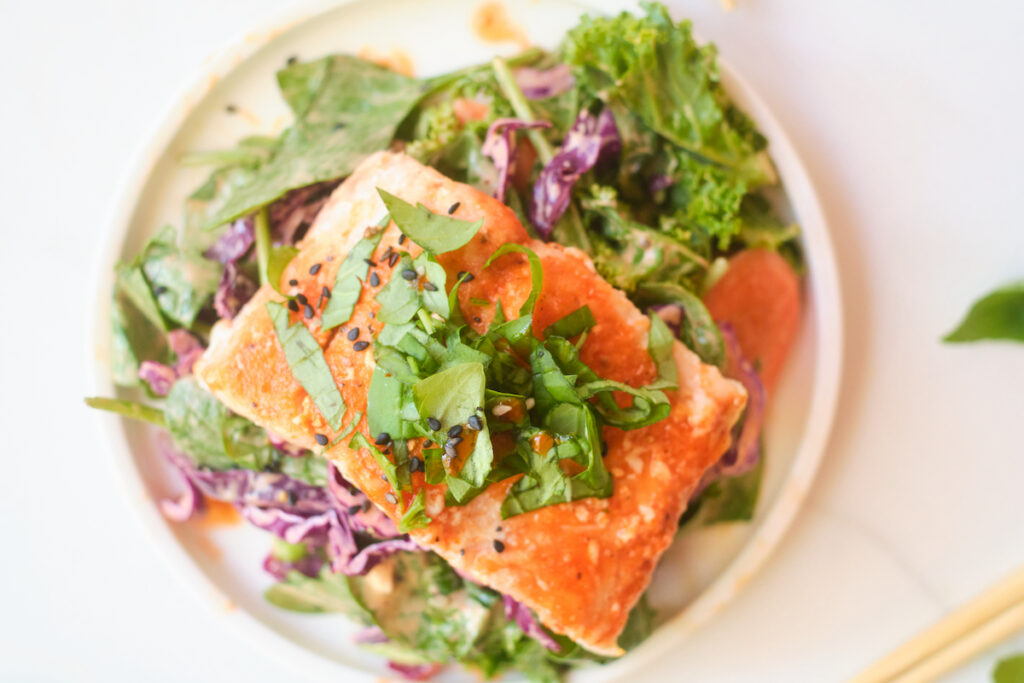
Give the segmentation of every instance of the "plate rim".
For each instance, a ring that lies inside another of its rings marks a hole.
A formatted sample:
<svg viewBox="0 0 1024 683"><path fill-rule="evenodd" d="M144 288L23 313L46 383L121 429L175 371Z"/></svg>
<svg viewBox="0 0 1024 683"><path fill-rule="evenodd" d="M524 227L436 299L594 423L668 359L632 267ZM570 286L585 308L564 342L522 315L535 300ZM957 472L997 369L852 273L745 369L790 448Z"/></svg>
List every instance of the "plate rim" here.
<svg viewBox="0 0 1024 683"><path fill-rule="evenodd" d="M844 356L843 303L832 239L818 193L804 163L784 128L755 89L719 54L720 71L743 92L747 110L756 109L758 123L767 122L774 132L768 137L773 160L782 152L790 160L785 178L787 197L792 197L792 184L801 185L800 224L814 223L820 228L801 238L814 243L814 268L804 290L815 292L816 314L814 381L803 437L775 499L760 525L720 574L682 611L660 625L644 643L619 660L573 672L572 680L609 681L646 665L708 621L739 595L751 578L757 574L785 536L805 500L823 457L834 420ZM140 140L111 199L105 218L105 233L92 274L93 290L87 322L88 364L94 367L90 387L94 395L113 395L115 388L109 374L109 317L113 270L132 227L131 218L143 188L188 116L218 81L290 28L344 6L369 0L303 0L265 16L214 52L183 85L176 88L155 124ZM233 622L231 632L250 647L256 640L268 656L293 670L298 663L304 672L316 676L337 675L340 670L360 681L380 680L376 674L320 655L284 636L245 609L236 609L187 551L160 511L135 464L124 427L125 419L97 411L96 418L119 492L155 553L169 565L173 576L193 593L214 617ZM618 0L568 0L573 4L602 13L633 7Z"/></svg>

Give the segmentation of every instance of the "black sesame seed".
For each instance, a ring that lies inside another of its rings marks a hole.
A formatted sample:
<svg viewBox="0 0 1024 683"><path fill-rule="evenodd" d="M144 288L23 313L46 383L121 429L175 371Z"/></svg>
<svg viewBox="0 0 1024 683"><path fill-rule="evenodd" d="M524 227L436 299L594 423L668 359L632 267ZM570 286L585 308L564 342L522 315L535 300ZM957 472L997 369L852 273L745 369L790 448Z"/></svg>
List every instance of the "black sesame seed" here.
<svg viewBox="0 0 1024 683"><path fill-rule="evenodd" d="M306 319L310 319L314 317L315 313L314 309L310 304L306 304L304 308L304 316Z"/></svg>
<svg viewBox="0 0 1024 683"><path fill-rule="evenodd" d="M321 294L321 298L325 299L329 299L331 296L331 292L329 288L325 285L322 287Z"/></svg>
<svg viewBox="0 0 1024 683"><path fill-rule="evenodd" d="M333 129L335 131L341 130L345 127L345 123L344 122L341 122L334 124Z"/></svg>
<svg viewBox="0 0 1024 683"><path fill-rule="evenodd" d="M505 547L504 543L502 541L495 539L493 542L493 547L496 552L501 553L504 551Z"/></svg>
<svg viewBox="0 0 1024 683"><path fill-rule="evenodd" d="M288 308L294 312L299 312L299 306L296 300L290 299L288 302Z"/></svg>
<svg viewBox="0 0 1024 683"><path fill-rule="evenodd" d="M388 259L393 252L394 250L393 246L389 245L387 249L381 256L381 261Z"/></svg>
<svg viewBox="0 0 1024 683"><path fill-rule="evenodd" d="M232 114L237 112L238 110L236 105L232 104L229 104L225 106L225 111Z"/></svg>
<svg viewBox="0 0 1024 683"><path fill-rule="evenodd" d="M349 330L347 334L347 338L352 341L356 340L358 337L360 332L360 328L356 327Z"/></svg>
<svg viewBox="0 0 1024 683"><path fill-rule="evenodd" d="M367 341L358 341L353 344L353 349L358 352L365 350L371 344Z"/></svg>
<svg viewBox="0 0 1024 683"><path fill-rule="evenodd" d="M388 263L389 267L394 268L401 256L397 253L392 253L388 258Z"/></svg>
<svg viewBox="0 0 1024 683"><path fill-rule="evenodd" d="M288 66L293 65L298 62L298 57L294 55L288 57L286 63Z"/></svg>
<svg viewBox="0 0 1024 683"><path fill-rule="evenodd" d="M363 513L369 511L371 507L371 503L369 499L365 499L361 505Z"/></svg>
<svg viewBox="0 0 1024 683"><path fill-rule="evenodd" d="M410 458L409 465L409 469L412 474L420 470L423 464L419 457L414 456Z"/></svg>
<svg viewBox="0 0 1024 683"><path fill-rule="evenodd" d="M397 504L397 498L394 493L390 492L389 492L385 495L385 499L391 504Z"/></svg>
<svg viewBox="0 0 1024 683"><path fill-rule="evenodd" d="M372 287L377 287L380 283L380 279L377 272L372 272L369 279L369 282Z"/></svg>
<svg viewBox="0 0 1024 683"><path fill-rule="evenodd" d="M459 553L461 557L465 555L465 549L460 549Z"/></svg>
<svg viewBox="0 0 1024 683"><path fill-rule="evenodd" d="M403 232L399 237L398 240L398 244L401 245L406 241L407 237Z"/></svg>
<svg viewBox="0 0 1024 683"><path fill-rule="evenodd" d="M375 443L377 445L385 445L391 442L391 436L386 432L382 432L376 436Z"/></svg>
<svg viewBox="0 0 1024 683"><path fill-rule="evenodd" d="M472 320L476 323L482 323L482 318L478 316L474 316Z"/></svg>
<svg viewBox="0 0 1024 683"><path fill-rule="evenodd" d="M319 433L315 433L314 437L317 443L322 446L327 444L329 440L326 435Z"/></svg>
<svg viewBox="0 0 1024 683"><path fill-rule="evenodd" d="M348 508L348 514L353 515L358 514L361 510L361 506L359 505L353 505Z"/></svg>
<svg viewBox="0 0 1024 683"><path fill-rule="evenodd" d="M440 429L441 425L440 421L432 417L427 418L428 427L432 430L436 431Z"/></svg>
<svg viewBox="0 0 1024 683"><path fill-rule="evenodd" d="M482 420L478 415L473 415L468 418L467 422L469 427L477 431L482 430L483 426Z"/></svg>
<svg viewBox="0 0 1024 683"><path fill-rule="evenodd" d="M426 439L423 444L423 448L432 448L434 445L433 441L429 439Z"/></svg>
<svg viewBox="0 0 1024 683"><path fill-rule="evenodd" d="M447 432L448 437L455 437L459 436L462 432L463 428L461 425L453 425Z"/></svg>
<svg viewBox="0 0 1024 683"><path fill-rule="evenodd" d="M289 281L289 285L292 286L296 286L299 284L297 280L295 279L290 279Z"/></svg>
<svg viewBox="0 0 1024 683"><path fill-rule="evenodd" d="M496 527L496 532L501 532L503 528L500 524L499 526Z"/></svg>
<svg viewBox="0 0 1024 683"><path fill-rule="evenodd" d="M432 283L426 280L423 285L424 290L433 292L438 290L438 287Z"/></svg>
<svg viewBox="0 0 1024 683"><path fill-rule="evenodd" d="M415 270L411 269L404 269L401 273L403 278L410 281L414 280L417 276Z"/></svg>
<svg viewBox="0 0 1024 683"><path fill-rule="evenodd" d="M317 263L310 267L309 272L310 275L316 275L321 270L322 264L318 263Z"/></svg>
<svg viewBox="0 0 1024 683"><path fill-rule="evenodd" d="M448 212L449 216L455 213L458 209L459 208L461 203L457 201L449 207Z"/></svg>
<svg viewBox="0 0 1024 683"><path fill-rule="evenodd" d="M153 294L157 296L161 295L167 291L166 286L158 285L153 288Z"/></svg>
<svg viewBox="0 0 1024 683"><path fill-rule="evenodd" d="M363 259L365 263L371 267L376 267L377 263L372 260L367 258L368 259Z"/></svg>
<svg viewBox="0 0 1024 683"><path fill-rule="evenodd" d="M309 303L307 298L304 294L300 293L296 295L296 298L301 305L306 305Z"/></svg>
<svg viewBox="0 0 1024 683"><path fill-rule="evenodd" d="M466 271L460 271L457 275L457 279L461 279L465 282L469 282L475 279L475 277L473 274Z"/></svg>
<svg viewBox="0 0 1024 683"><path fill-rule="evenodd" d="M293 506L297 503L298 499L298 495L293 491L289 490L290 491L286 491L286 497L288 504Z"/></svg>
<svg viewBox="0 0 1024 683"><path fill-rule="evenodd" d="M446 446L450 446L454 447L461 443L464 439L460 436L456 436L448 439Z"/></svg>

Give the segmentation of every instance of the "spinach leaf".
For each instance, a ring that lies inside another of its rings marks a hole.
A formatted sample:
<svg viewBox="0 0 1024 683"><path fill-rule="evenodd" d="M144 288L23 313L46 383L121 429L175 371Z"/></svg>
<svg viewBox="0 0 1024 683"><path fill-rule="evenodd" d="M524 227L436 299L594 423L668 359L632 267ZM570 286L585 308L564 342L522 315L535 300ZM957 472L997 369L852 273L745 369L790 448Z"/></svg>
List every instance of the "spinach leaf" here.
<svg viewBox="0 0 1024 683"><path fill-rule="evenodd" d="M140 384L138 373L140 363L146 359L168 364L172 358L166 335L167 328L140 267L122 264L117 267L111 310L112 356L111 360L113 381L120 386L136 386Z"/></svg>
<svg viewBox="0 0 1024 683"><path fill-rule="evenodd" d="M175 229L166 225L145 247L140 257L142 269L150 285L159 309L171 320L186 328L191 327L200 311L211 298L216 290L221 277L222 265L206 259L199 253L181 249L177 246Z"/></svg>
<svg viewBox="0 0 1024 683"><path fill-rule="evenodd" d="M92 408L112 412L121 416L150 423L162 428L166 428L167 424L162 410L138 402L100 397L85 398L85 403Z"/></svg>
<svg viewBox="0 0 1024 683"><path fill-rule="evenodd" d="M698 500L691 503L693 510L688 510L681 524L698 525L703 526L726 522L751 520L755 513L763 475L763 457L752 469L740 475L731 477L721 477L709 484Z"/></svg>
<svg viewBox="0 0 1024 683"><path fill-rule="evenodd" d="M336 274L334 285L331 291L331 297L322 313L321 320L322 329L326 331L348 322L361 293L363 280L367 277L369 266L365 261L371 258L383 235L383 230L376 230L366 235L355 245L345 258Z"/></svg>
<svg viewBox="0 0 1024 683"><path fill-rule="evenodd" d="M653 631L656 613L649 603L645 592L631 611L626 624L618 639L618 645L627 652L633 649L649 637Z"/></svg>
<svg viewBox="0 0 1024 683"><path fill-rule="evenodd" d="M615 17L584 17L578 26L568 32L562 51L566 62L573 66L578 85L586 92L609 102L621 104L633 111L651 128L669 141L693 154L733 170L754 185L774 181L774 173L765 151L766 141L753 124L729 99L721 84L714 45L698 46L693 37L689 22L674 23L662 4L642 3L646 16L637 17L625 12Z"/></svg>
<svg viewBox="0 0 1024 683"><path fill-rule="evenodd" d="M269 603L286 610L308 613L341 612L365 625L372 623L371 613L358 599L352 589L352 584L356 579L341 573L332 573L326 565L315 579L296 571L290 571L285 580L273 585L265 591L264 596Z"/></svg>
<svg viewBox="0 0 1024 683"><path fill-rule="evenodd" d="M396 196L378 188L378 192L394 221L400 230L422 248L434 254L439 254L455 250L467 244L479 230L483 223L482 219L470 222L431 212L428 208L420 203L415 207Z"/></svg>
<svg viewBox="0 0 1024 683"><path fill-rule="evenodd" d="M281 303L270 301L265 305L273 323L276 335L284 351L287 363L293 374L312 399L332 430L340 431L346 406L319 344L302 322L289 325L289 312Z"/></svg>
<svg viewBox="0 0 1024 683"><path fill-rule="evenodd" d="M286 100L296 114L296 123L284 132L269 159L249 172L248 176L228 194L220 207L207 218L204 228L212 228L266 205L293 189L348 175L366 156L389 146L398 126L419 99L422 91L418 81L353 56L337 55L326 57L310 64L295 64L279 73L278 79Z"/></svg>
<svg viewBox="0 0 1024 683"><path fill-rule="evenodd" d="M942 340L955 343L990 339L997 340L1010 340L1024 342L1024 281L1008 285L996 290L975 302L959 326Z"/></svg>
<svg viewBox="0 0 1024 683"><path fill-rule="evenodd" d="M543 266L537 254L529 248L519 244L507 243L495 250L485 264L485 268L499 258L509 253L520 253L527 256L531 275L531 292L520 308L519 315L521 317L531 314L543 287Z"/></svg>
<svg viewBox="0 0 1024 683"><path fill-rule="evenodd" d="M270 444L264 431L244 418L233 415L220 401L203 389L191 376L176 381L167 397L164 410L168 429L177 446L194 460L198 466L221 470L239 467L261 471L277 459L276 451Z"/></svg>
<svg viewBox="0 0 1024 683"><path fill-rule="evenodd" d="M704 305L698 297L681 286L669 283L649 283L641 286L632 294L631 299L641 308L661 304L672 304L680 306L683 312L680 333L681 340L700 357L703 362L723 368L725 360L725 350L720 331Z"/></svg>
<svg viewBox="0 0 1024 683"><path fill-rule="evenodd" d="M381 308L377 311L377 318L388 325L400 325L408 322L413 319L422 304L419 294L417 281L418 277L415 273L412 260L407 254L403 254L393 271L394 275L382 289L376 294L376 299ZM414 274L412 280L407 279L401 275L410 271Z"/></svg>

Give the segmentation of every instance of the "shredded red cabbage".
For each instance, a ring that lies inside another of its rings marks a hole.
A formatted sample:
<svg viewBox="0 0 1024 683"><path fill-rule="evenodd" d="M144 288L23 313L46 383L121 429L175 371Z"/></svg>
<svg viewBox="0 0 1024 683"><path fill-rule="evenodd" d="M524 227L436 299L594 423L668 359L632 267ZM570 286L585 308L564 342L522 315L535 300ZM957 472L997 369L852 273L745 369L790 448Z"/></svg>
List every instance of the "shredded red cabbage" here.
<svg viewBox="0 0 1024 683"><path fill-rule="evenodd" d="M488 129L481 151L485 155L492 159L499 174L495 195L498 200L504 202L509 176L514 168L516 156L515 132L521 129L542 128L548 128L551 124L545 121L530 122L514 118L499 118L492 123Z"/></svg>
<svg viewBox="0 0 1024 683"><path fill-rule="evenodd" d="M308 453L307 449L296 445L289 442L273 432L267 430L268 439L273 447L280 453L288 457L302 457Z"/></svg>
<svg viewBox="0 0 1024 683"><path fill-rule="evenodd" d="M525 97L535 100L551 97L567 91L574 85L575 81L570 67L566 64L560 64L551 68L544 70L525 67L517 69L514 73L514 79Z"/></svg>
<svg viewBox="0 0 1024 683"><path fill-rule="evenodd" d="M168 332L168 340L172 350L177 355L173 366L153 361L144 361L140 364L138 375L141 380L147 383L154 394L160 396L166 396L177 379L191 374L193 365L202 353L203 348L199 342L191 333L181 329Z"/></svg>
<svg viewBox="0 0 1024 683"><path fill-rule="evenodd" d="M353 642L360 644L380 644L390 642L388 637L379 626L369 626L355 633L352 638Z"/></svg>
<svg viewBox="0 0 1024 683"><path fill-rule="evenodd" d="M439 672L444 666L440 664L404 664L392 661L388 661L388 667L408 680L417 681L424 681L428 680Z"/></svg>
<svg viewBox="0 0 1024 683"><path fill-rule="evenodd" d="M735 476L745 473L756 465L760 457L760 437L766 400L766 392L760 378L753 366L743 355L732 326L727 323L719 323L727 354L727 363L726 374L742 383L746 389L748 394L747 405L742 422L734 428L733 441L732 445L715 467L717 474L724 476Z"/></svg>
<svg viewBox="0 0 1024 683"><path fill-rule="evenodd" d="M257 291L257 284L242 272L237 263L232 262L225 265L219 284L214 297L214 307L218 315L222 318L232 319Z"/></svg>
<svg viewBox="0 0 1024 683"><path fill-rule="evenodd" d="M548 650L555 652L560 652L561 648L555 640L548 634L526 606L520 602L507 595L503 595L504 610L506 619L515 622L527 636L535 639Z"/></svg>
<svg viewBox="0 0 1024 683"><path fill-rule="evenodd" d="M287 562L268 554L263 563L263 569L280 581L285 579L289 571L298 571L311 578L318 576L323 563L321 556L315 552L310 552L296 562Z"/></svg>
<svg viewBox="0 0 1024 683"><path fill-rule="evenodd" d="M399 536L399 532L393 521L379 508L373 505L365 495L346 481L333 462L328 462L328 489L338 508L346 512L355 531L366 532L380 538L391 538Z"/></svg>
<svg viewBox="0 0 1024 683"><path fill-rule="evenodd" d="M162 512L169 520L177 522L183 522L189 519L202 509L205 503L202 493L192 480L187 471L181 468L176 461L172 460L178 471L185 487L181 495L176 499L161 499L160 506Z"/></svg>
<svg viewBox="0 0 1024 683"><path fill-rule="evenodd" d="M252 216L245 216L232 222L216 242L203 253L207 259L218 261L223 264L235 263L246 254L254 242L255 238L254 221Z"/></svg>
<svg viewBox="0 0 1024 683"><path fill-rule="evenodd" d="M276 245L293 245L303 237L328 199L331 193L340 181L326 181L290 191L268 207L268 217L271 229L272 242Z"/></svg>
<svg viewBox="0 0 1024 683"><path fill-rule="evenodd" d="M548 239L558 221L567 209L571 200L571 193L575 184L583 174L591 169L600 161L618 154L621 149L621 138L611 110L605 109L597 116L583 108L564 140L561 149L542 170L534 186L529 218L543 239Z"/></svg>

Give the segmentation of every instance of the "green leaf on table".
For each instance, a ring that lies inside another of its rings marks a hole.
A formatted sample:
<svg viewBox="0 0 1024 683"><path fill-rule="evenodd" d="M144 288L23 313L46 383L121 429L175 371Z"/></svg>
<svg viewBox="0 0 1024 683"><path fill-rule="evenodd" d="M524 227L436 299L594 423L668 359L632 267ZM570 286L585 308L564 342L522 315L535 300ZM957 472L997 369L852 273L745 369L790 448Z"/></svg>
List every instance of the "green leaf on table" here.
<svg viewBox="0 0 1024 683"><path fill-rule="evenodd" d="M482 219L470 222L431 212L428 208L421 204L414 206L390 193L378 188L378 192L394 221L400 230L422 248L436 255L458 249L468 243L479 230L483 223Z"/></svg>
<svg viewBox="0 0 1024 683"><path fill-rule="evenodd" d="M1010 340L1024 342L1024 281L1005 286L989 294L975 302L959 326L944 338L944 342L969 342L983 340Z"/></svg>
<svg viewBox="0 0 1024 683"><path fill-rule="evenodd" d="M994 683L1024 683L1024 654L1020 654L1005 658L999 661L993 669L992 676Z"/></svg>
<svg viewBox="0 0 1024 683"><path fill-rule="evenodd" d="M389 146L398 126L421 97L422 89L419 81L353 56L334 55L310 63L290 65L279 73L278 80L286 100L295 113L296 122L282 134L270 158L257 167L249 170L248 176L232 189L219 208L208 216L204 228L213 228L268 204L293 189L346 176L367 156Z"/></svg>
<svg viewBox="0 0 1024 683"><path fill-rule="evenodd" d="M332 430L340 431L346 406L319 344L303 323L298 322L290 326L288 309L279 302L267 302L266 307L274 326L276 335L284 351L287 363L296 379L309 395Z"/></svg>
<svg viewBox="0 0 1024 683"><path fill-rule="evenodd" d="M336 274L331 296L321 316L322 329L326 331L348 322L361 293L363 283L370 267L366 260L371 258L383 235L383 230L377 230L368 234L355 244L343 261Z"/></svg>

